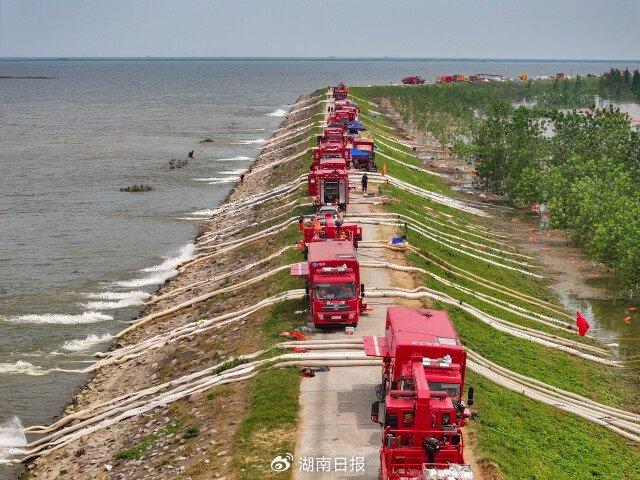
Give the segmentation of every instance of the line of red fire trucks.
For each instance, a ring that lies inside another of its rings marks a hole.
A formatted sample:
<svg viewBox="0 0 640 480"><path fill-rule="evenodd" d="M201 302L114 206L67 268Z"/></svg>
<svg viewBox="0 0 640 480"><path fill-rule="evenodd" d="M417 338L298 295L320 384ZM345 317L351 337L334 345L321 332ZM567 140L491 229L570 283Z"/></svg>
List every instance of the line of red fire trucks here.
<svg viewBox="0 0 640 480"><path fill-rule="evenodd" d="M383 359L382 382L376 389L378 400L372 404L371 419L383 427L380 455L380 480L473 480L474 476L469 466L464 463L462 426L473 416L468 407L473 404L473 389L469 388L469 397L466 403L462 401L466 360L466 354L446 312L402 307L388 307L385 336L364 336L365 354ZM302 237L300 245L306 261L292 265L291 275L305 277L310 316L316 328L356 326L360 316L367 308L356 249L362 237L362 228L357 224L343 222L342 215L349 205L349 173L351 169L376 171L374 140L359 135L365 129L358 120L358 107L348 100L348 88L341 84L332 88L333 103L328 106L327 125L317 139L317 147L313 149L308 184L308 195L314 197L317 210L313 216L300 216L299 227ZM380 413L380 404L384 404L384 415Z"/></svg>
<svg viewBox="0 0 640 480"><path fill-rule="evenodd" d="M311 318L316 328L335 326L357 326L360 314L366 310L364 299L364 286L361 282L359 265L356 255L357 242L362 239L362 229L356 224L343 223L342 216L349 203L349 174L352 169L376 171L374 141L360 136L360 132L366 130L358 120L358 107L347 99L349 89L342 84L333 88L333 103L329 105L323 133L317 136L317 145L312 151L312 160L308 177L308 195L314 198L317 211L315 215L300 218L299 227L303 237L301 245L306 261L292 266L290 274L305 277Z"/></svg>

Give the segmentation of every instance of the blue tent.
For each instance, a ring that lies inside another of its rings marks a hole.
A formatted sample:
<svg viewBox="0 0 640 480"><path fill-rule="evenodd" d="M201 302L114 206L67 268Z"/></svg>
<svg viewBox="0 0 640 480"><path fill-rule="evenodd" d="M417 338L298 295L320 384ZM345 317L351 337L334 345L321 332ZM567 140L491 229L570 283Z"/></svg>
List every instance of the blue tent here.
<svg viewBox="0 0 640 480"><path fill-rule="evenodd" d="M363 131L367 129L359 122L354 120L347 125L348 130Z"/></svg>
<svg viewBox="0 0 640 480"><path fill-rule="evenodd" d="M350 148L350 154L352 158L368 158L372 155L369 151L361 150L356 148L352 148L351 150Z"/></svg>

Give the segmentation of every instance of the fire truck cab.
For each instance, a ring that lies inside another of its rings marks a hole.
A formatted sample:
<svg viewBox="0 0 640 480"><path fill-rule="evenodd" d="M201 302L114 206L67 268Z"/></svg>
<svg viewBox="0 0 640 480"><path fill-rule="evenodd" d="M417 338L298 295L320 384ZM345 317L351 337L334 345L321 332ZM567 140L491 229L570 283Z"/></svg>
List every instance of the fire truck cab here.
<svg viewBox="0 0 640 480"><path fill-rule="evenodd" d="M356 326L358 322L360 313L366 309L366 305L363 301L364 293L364 285L360 283L359 265L352 242L345 240L326 240L309 243L307 261L292 265L290 273L294 276L306 276L306 289L309 301L309 309L312 321L317 328L328 326Z"/></svg>

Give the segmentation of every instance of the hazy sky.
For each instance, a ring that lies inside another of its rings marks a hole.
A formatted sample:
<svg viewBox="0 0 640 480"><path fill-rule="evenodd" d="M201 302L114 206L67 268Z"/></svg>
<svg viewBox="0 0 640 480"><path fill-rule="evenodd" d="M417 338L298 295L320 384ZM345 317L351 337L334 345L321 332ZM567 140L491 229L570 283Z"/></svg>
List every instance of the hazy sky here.
<svg viewBox="0 0 640 480"><path fill-rule="evenodd" d="M0 56L355 56L620 59L637 60L640 56L640 0L480 0L468 1L446 0L275 0L271 1L138 0L0 0Z"/></svg>

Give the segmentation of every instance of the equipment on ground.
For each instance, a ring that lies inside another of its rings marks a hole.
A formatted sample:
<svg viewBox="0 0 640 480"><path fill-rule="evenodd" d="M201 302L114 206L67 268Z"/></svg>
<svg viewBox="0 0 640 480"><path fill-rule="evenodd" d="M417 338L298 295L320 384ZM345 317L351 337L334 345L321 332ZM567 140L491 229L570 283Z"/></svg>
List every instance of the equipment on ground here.
<svg viewBox="0 0 640 480"><path fill-rule="evenodd" d="M422 77L418 76L407 76L402 79L402 83L406 85L414 85L423 84L426 82L425 81Z"/></svg>
<svg viewBox="0 0 640 480"><path fill-rule="evenodd" d="M308 244L312 242L324 241L328 239L337 240L350 240L357 249L358 242L362 240L362 228L358 225L354 223L345 223L341 221L336 210L336 213L330 212L320 212L313 216L301 216L299 220L299 229L303 235L303 241L305 245L305 252Z"/></svg>

